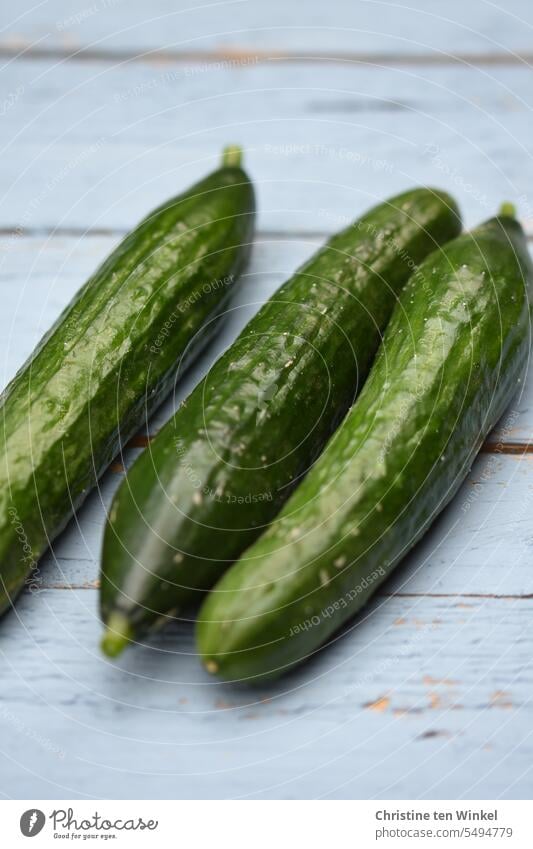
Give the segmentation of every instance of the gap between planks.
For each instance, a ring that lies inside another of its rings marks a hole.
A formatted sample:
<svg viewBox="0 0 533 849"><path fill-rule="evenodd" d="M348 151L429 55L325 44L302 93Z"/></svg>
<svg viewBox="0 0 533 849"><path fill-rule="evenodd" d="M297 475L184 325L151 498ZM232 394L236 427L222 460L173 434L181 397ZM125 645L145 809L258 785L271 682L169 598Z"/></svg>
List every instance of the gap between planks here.
<svg viewBox="0 0 533 849"><path fill-rule="evenodd" d="M395 592L377 591L374 597L387 598L424 598L469 600L508 600L512 601L517 600L533 600L533 593L515 594L473 593L443 593L421 592ZM39 586L39 591L72 590L99 590L100 586L99 579L92 581L87 581L81 584L69 583L48 583L44 582ZM188 619L184 621L192 621Z"/></svg>
<svg viewBox="0 0 533 849"><path fill-rule="evenodd" d="M116 238L123 237L131 232L132 228L104 227L100 228L66 227L45 227L29 229L7 226L9 227L0 227L0 237L13 237L32 239L39 238L43 239L60 238L88 238L103 237ZM333 235L332 231L296 229L291 228L286 230L264 229L257 232L255 237L258 241L265 240L312 240L316 239L325 240ZM526 234L527 242L533 242L532 221L521 219L520 222Z"/></svg>
<svg viewBox="0 0 533 849"><path fill-rule="evenodd" d="M533 443L529 442L515 442L511 443L502 441L495 441L493 438L486 441L480 449L480 453L502 454L516 456L527 454L533 454ZM146 448L154 438L156 434L137 434L129 440L125 447L128 448ZM124 469L112 469L112 471L121 471ZM112 465L119 466L118 462Z"/></svg>
<svg viewBox="0 0 533 849"><path fill-rule="evenodd" d="M109 237L117 238L122 237L130 233L132 228L104 227L99 228L67 227L53 227L21 228L17 226L0 227L0 237L13 237L33 239L38 238L72 238ZM287 230L264 229L256 232L256 239L285 239L289 240L304 239L327 239L332 235L332 231L318 230L291 229ZM533 239L533 233L530 238Z"/></svg>
<svg viewBox="0 0 533 849"><path fill-rule="evenodd" d="M388 52L360 52L342 51L329 53L318 50L268 51L240 48L221 50L178 50L154 48L140 51L136 50L99 49L84 47L74 51L59 47L43 47L20 44L14 45L0 45L0 58L38 61L47 60L95 62L146 63L183 63L200 64L225 62L237 68L271 62L308 64L335 63L393 67L413 65L417 66L462 65L469 67L533 65L533 52L527 51L518 52L506 51L495 53L460 53L454 54L438 51L417 54Z"/></svg>

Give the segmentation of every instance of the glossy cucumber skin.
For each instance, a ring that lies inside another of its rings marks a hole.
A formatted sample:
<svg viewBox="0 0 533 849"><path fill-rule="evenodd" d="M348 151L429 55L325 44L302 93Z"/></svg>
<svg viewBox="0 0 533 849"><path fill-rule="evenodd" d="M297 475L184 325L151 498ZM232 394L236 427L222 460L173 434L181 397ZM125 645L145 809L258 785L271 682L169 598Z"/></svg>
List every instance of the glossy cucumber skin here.
<svg viewBox="0 0 533 849"><path fill-rule="evenodd" d="M294 274L268 301L132 467L113 502L104 536L101 589L102 616L105 622L113 612L122 615L136 634L179 614L194 604L276 515L296 483L307 470L347 410L367 374L399 292L414 265L461 230L459 215L453 199L443 193L425 189L407 192L374 209L333 238Z"/></svg>
<svg viewBox="0 0 533 849"><path fill-rule="evenodd" d="M384 342L361 395L309 475L287 503L276 524L258 540L215 586L199 614L198 645L208 670L227 679L252 681L276 677L312 655L347 621L357 613L457 491L484 439L503 413L519 383L529 356L530 299L533 271L520 225L511 218L493 219L470 234L463 235L426 260L406 286L386 332Z"/></svg>
<svg viewBox="0 0 533 849"><path fill-rule="evenodd" d="M80 290L0 397L0 613L8 609L26 581L35 588L37 579L30 574L51 540L59 533L120 448L170 390L177 374L196 356L216 329L216 316L223 311L234 282L247 260L253 231L254 195L249 179L240 168L223 166L182 194L153 211L120 244Z"/></svg>

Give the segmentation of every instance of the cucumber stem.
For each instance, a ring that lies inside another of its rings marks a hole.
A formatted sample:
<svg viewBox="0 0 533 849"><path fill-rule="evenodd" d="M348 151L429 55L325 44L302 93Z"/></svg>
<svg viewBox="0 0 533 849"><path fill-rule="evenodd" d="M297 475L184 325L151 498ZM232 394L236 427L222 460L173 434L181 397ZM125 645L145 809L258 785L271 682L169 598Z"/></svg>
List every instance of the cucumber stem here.
<svg viewBox="0 0 533 849"><path fill-rule="evenodd" d="M112 658L117 657L123 650L133 637L133 631L126 617L122 613L115 612L110 615L107 621L105 631L101 641L101 647L103 652L108 656Z"/></svg>
<svg viewBox="0 0 533 849"><path fill-rule="evenodd" d="M224 148L222 158L222 163L224 167L238 167L241 165L242 157L242 147L235 145L229 145Z"/></svg>
<svg viewBox="0 0 533 849"><path fill-rule="evenodd" d="M505 201L501 205L499 211L499 216L506 216L516 218L516 209L515 205L510 202Z"/></svg>

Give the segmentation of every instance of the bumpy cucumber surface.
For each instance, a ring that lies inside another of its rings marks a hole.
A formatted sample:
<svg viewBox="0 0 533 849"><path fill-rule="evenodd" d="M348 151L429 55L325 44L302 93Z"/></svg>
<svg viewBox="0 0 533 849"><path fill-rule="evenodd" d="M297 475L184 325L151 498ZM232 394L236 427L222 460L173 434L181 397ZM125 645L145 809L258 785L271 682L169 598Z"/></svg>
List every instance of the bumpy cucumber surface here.
<svg viewBox="0 0 533 849"><path fill-rule="evenodd" d="M314 467L287 504L276 522L213 589L199 615L198 644L208 670L225 678L253 680L278 676L314 653L359 610L457 491L484 439L508 404L523 374L529 351L529 303L533 274L523 232L515 219L501 216L458 238L427 259L406 285L385 335L384 342L360 397Z"/></svg>
<svg viewBox="0 0 533 849"><path fill-rule="evenodd" d="M220 169L153 212L125 238L78 293L0 398L0 612L5 612L23 586L36 563L117 452L121 443L131 436L172 387L177 371L183 369L208 340L217 325L215 318L224 308L231 289L249 254L254 218L254 195L249 179L239 166L239 152L230 148Z"/></svg>
<svg viewBox="0 0 533 849"><path fill-rule="evenodd" d="M102 618L109 625L102 647L113 655L132 637L188 608L256 538L277 512L343 417L366 376L400 290L412 270L427 254L461 230L458 210L449 196L435 190L417 189L383 203L338 234L295 273L262 308L130 470L111 507L104 538L101 589Z"/></svg>

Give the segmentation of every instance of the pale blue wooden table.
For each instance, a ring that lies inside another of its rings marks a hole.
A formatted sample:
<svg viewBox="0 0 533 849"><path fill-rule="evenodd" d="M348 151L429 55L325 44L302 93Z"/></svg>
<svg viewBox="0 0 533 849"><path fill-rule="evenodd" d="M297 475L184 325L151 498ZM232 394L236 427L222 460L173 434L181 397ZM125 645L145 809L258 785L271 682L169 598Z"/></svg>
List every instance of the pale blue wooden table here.
<svg viewBox="0 0 533 849"><path fill-rule="evenodd" d="M341 0L332 3L247 0L199 5L184 1L24 0L4 7L0 29L0 188L1 383L5 384L92 269L143 214L213 166L224 143L240 142L259 193L259 229L253 261L224 333L182 382L177 400L184 397L261 303L323 239L372 203L415 183L440 185L457 195L468 225L490 215L504 198L516 202L528 231L533 233L533 7L530 0L509 0L505 3L413 0L409 3ZM312 664L275 685L258 690L235 689L210 681L195 659L191 627L174 628L113 664L99 655L97 601L98 558L104 513L124 470L115 464L40 566L40 592L25 595L0 625L0 793L11 798L312 798L316 797L521 798L531 796L533 760L533 448L533 382L529 379L452 505L358 621ZM171 411L168 404L153 420L154 433Z"/></svg>

